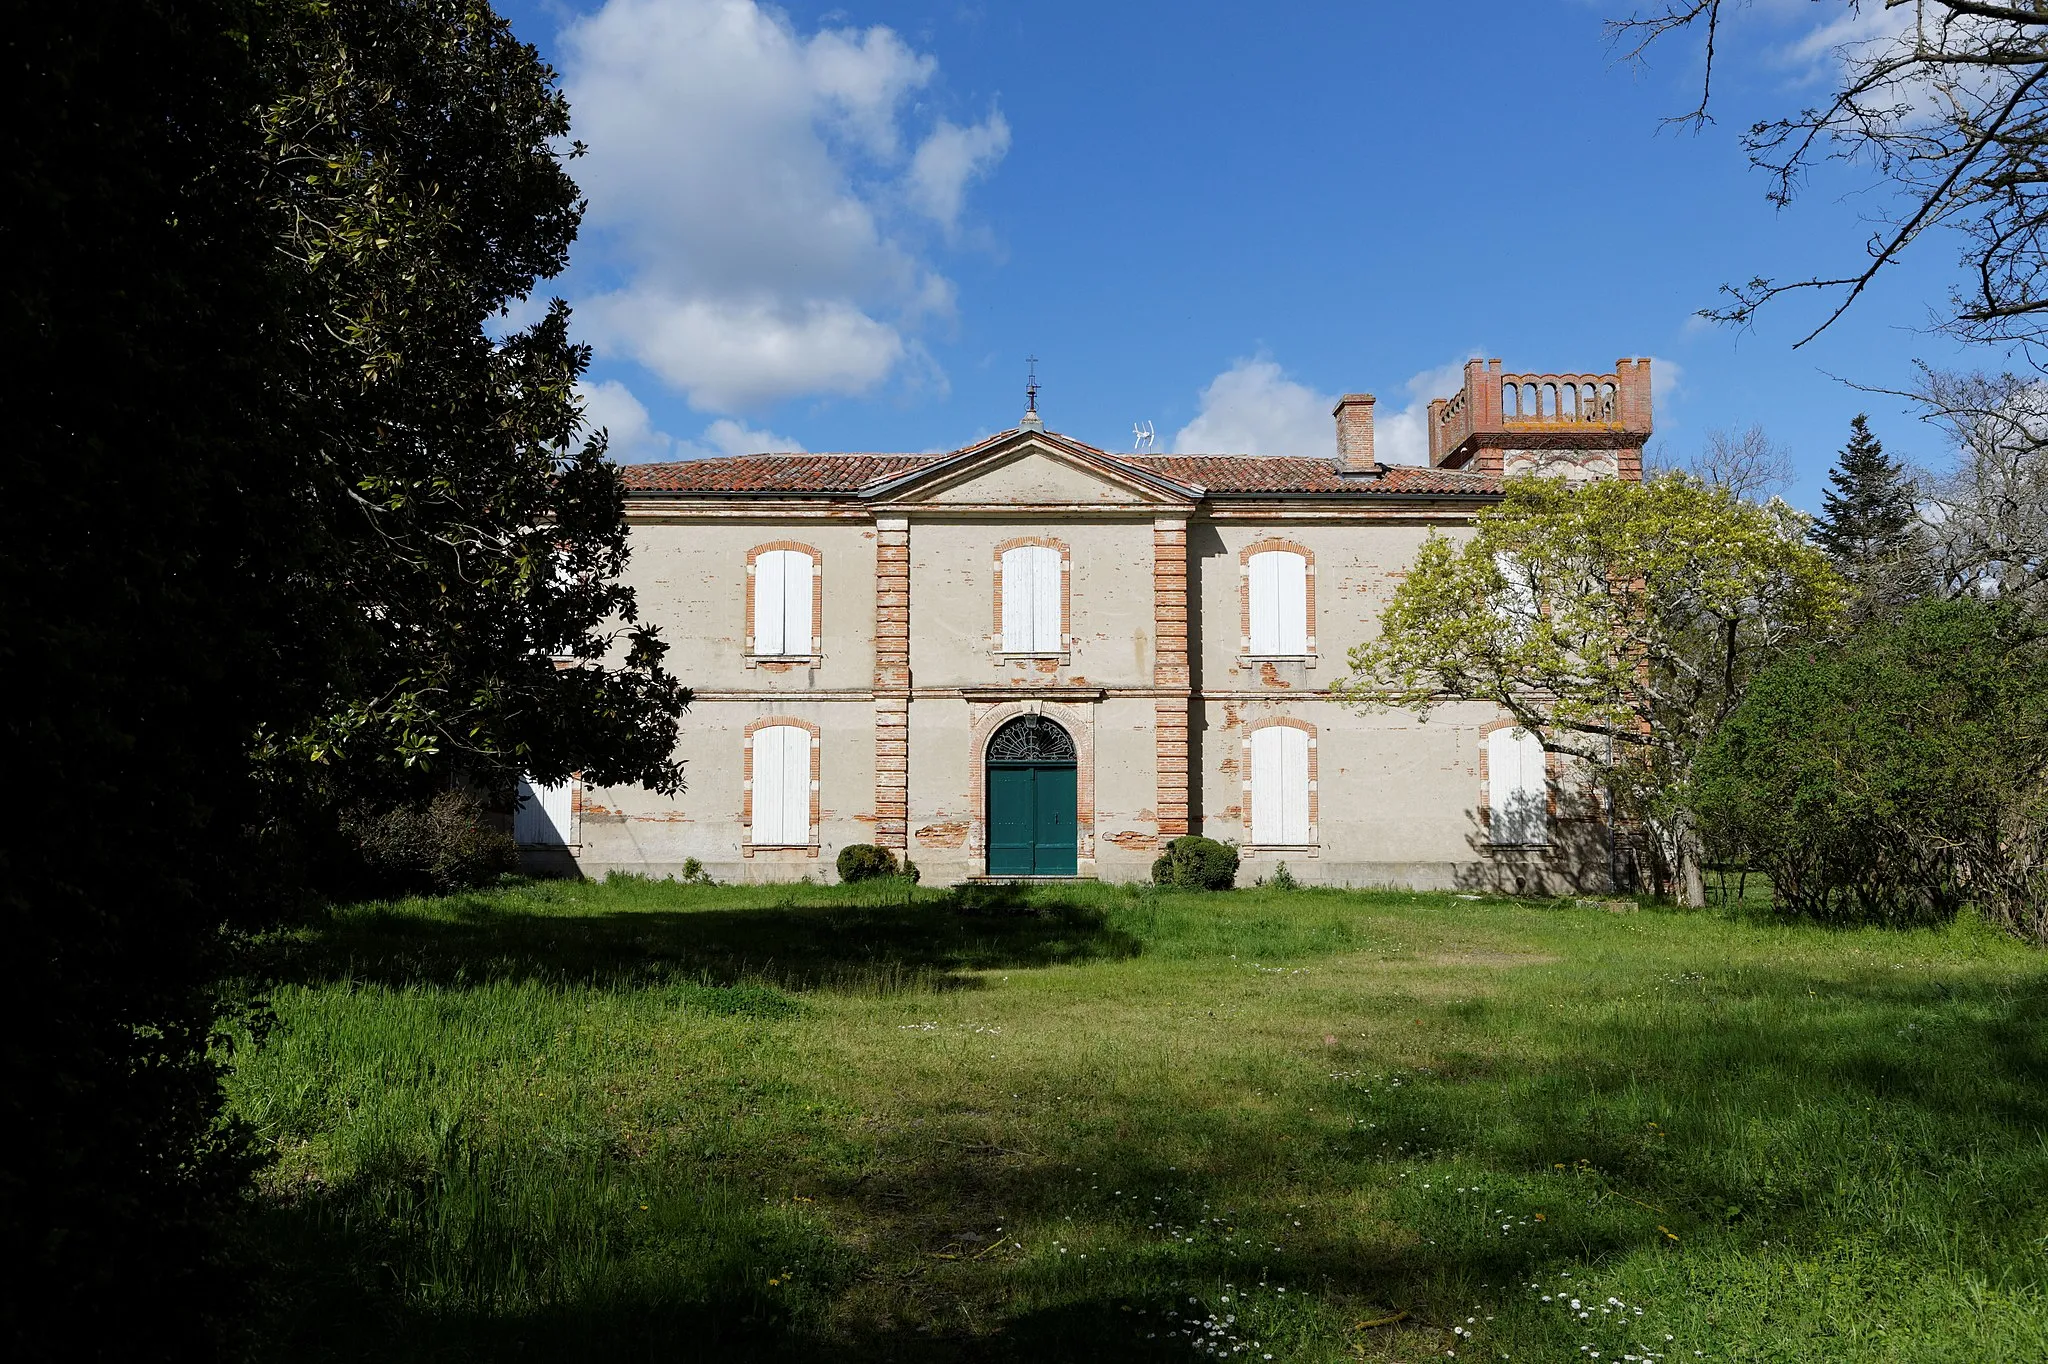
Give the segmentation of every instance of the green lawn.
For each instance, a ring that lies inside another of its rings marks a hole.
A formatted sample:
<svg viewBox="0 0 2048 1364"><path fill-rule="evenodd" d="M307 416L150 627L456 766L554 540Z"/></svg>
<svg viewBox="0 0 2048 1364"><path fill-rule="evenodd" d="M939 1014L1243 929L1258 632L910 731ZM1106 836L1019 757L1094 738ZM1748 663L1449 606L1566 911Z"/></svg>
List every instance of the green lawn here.
<svg viewBox="0 0 2048 1364"><path fill-rule="evenodd" d="M233 1106L275 1150L258 1226L273 1262L266 1355L279 1359L1039 1359L1512 1360L2039 1361L2048 1353L2048 960L1967 921L1940 933L1828 932L1730 915L1391 893L1243 891L1207 897L1098 886L959 897L842 887L693 888L631 881L527 884L471 896L354 908L268 945L275 1017L260 1043L243 1039L232 1076Z"/></svg>

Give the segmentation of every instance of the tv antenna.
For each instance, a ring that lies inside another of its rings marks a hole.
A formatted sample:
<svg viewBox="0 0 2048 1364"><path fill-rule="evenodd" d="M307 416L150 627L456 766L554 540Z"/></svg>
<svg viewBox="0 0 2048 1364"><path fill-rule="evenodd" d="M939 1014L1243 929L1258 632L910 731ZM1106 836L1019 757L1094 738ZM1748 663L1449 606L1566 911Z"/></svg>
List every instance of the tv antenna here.
<svg viewBox="0 0 2048 1364"><path fill-rule="evenodd" d="M1153 423L1149 420L1139 424L1133 424L1134 453L1144 453L1153 449L1156 440L1156 436Z"/></svg>

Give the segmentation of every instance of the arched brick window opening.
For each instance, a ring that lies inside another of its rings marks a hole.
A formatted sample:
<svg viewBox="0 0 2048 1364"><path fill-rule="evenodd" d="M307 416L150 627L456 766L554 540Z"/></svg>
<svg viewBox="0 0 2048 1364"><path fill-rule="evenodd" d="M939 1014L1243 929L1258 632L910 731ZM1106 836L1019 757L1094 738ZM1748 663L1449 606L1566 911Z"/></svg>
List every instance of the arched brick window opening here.
<svg viewBox="0 0 2048 1364"><path fill-rule="evenodd" d="M1481 783L1488 841L1496 847L1535 847L1548 845L1555 806L1552 760L1537 736L1509 720L1490 725L1482 732Z"/></svg>
<svg viewBox="0 0 2048 1364"><path fill-rule="evenodd" d="M1246 547L1240 554L1241 654L1247 658L1313 659L1316 653L1316 595L1314 557L1304 545L1281 539L1264 539Z"/></svg>
<svg viewBox="0 0 2048 1364"><path fill-rule="evenodd" d="M765 717L749 724L745 733L743 763L742 820L748 832L744 855L751 856L757 848L804 848L817 854L820 781L820 730L815 724L787 717Z"/></svg>
<svg viewBox="0 0 2048 1364"><path fill-rule="evenodd" d="M1249 728L1242 743L1243 801L1247 844L1254 847L1311 848L1319 844L1319 753L1316 727L1304 721L1283 718L1258 722Z"/></svg>
<svg viewBox="0 0 2048 1364"><path fill-rule="evenodd" d="M1002 542L995 550L993 635L997 653L1046 656L1067 654L1071 629L1071 551L1064 542L1047 537L1026 537Z"/></svg>
<svg viewBox="0 0 2048 1364"><path fill-rule="evenodd" d="M755 547L747 555L746 655L751 659L771 660L813 658L819 656L822 603L821 557L816 547L792 541L780 541Z"/></svg>

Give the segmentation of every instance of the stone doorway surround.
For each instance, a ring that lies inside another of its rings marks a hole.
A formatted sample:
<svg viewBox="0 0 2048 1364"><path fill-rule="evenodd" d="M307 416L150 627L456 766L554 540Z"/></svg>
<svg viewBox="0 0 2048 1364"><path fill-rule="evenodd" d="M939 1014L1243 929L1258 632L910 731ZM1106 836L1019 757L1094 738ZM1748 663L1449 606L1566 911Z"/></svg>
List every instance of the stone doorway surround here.
<svg viewBox="0 0 2048 1364"><path fill-rule="evenodd" d="M976 689L962 692L970 707L972 758L970 778L971 810L966 850L974 863L986 869L988 848L987 797L989 743L998 727L1021 715L1036 714L1059 723L1073 739L1076 751L1076 875L1091 879L1095 873L1095 720L1100 691L1087 691L1081 703L1039 695L1019 697L1012 688L992 693Z"/></svg>

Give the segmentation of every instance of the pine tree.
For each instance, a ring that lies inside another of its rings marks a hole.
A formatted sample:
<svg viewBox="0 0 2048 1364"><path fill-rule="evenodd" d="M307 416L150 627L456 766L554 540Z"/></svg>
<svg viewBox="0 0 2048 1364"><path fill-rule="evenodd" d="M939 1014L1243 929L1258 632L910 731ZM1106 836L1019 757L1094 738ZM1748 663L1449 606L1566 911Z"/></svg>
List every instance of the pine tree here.
<svg viewBox="0 0 2048 1364"><path fill-rule="evenodd" d="M1851 615L1862 619L1900 606L1923 594L1926 584L1914 482L1905 466L1885 455L1881 441L1870 431L1865 413L1852 417L1850 439L1828 476L1831 487L1823 492L1824 511L1811 535L1858 591Z"/></svg>
<svg viewBox="0 0 2048 1364"><path fill-rule="evenodd" d="M1882 443L1869 429L1866 414L1858 414L1851 420L1851 437L1829 475L1830 489L1824 492L1824 512L1814 527L1813 538L1852 578L1857 567L1891 558L1909 543L1916 518L1913 485L1904 466L1884 455Z"/></svg>

